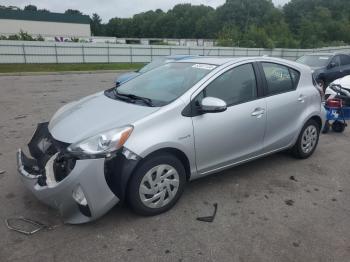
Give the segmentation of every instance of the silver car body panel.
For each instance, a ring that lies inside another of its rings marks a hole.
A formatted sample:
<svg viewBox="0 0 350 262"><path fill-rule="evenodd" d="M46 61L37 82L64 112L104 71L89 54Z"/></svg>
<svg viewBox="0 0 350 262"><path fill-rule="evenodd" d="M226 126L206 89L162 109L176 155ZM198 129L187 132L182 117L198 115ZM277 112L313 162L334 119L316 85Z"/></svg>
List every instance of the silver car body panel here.
<svg viewBox="0 0 350 262"><path fill-rule="evenodd" d="M67 143L73 143L111 128L127 125L131 125L135 128L123 146L141 158L145 158L154 152L164 149L175 149L183 153L188 158L191 180L255 159L262 156L288 148L294 145L303 126L311 117L319 117L324 125L325 115L317 89L313 86L311 70L306 66L293 62L281 59L265 57L247 58L211 58L200 57L181 61L175 63L202 63L218 66L176 100L163 107L149 107L111 99L100 93L95 94L61 108L52 118L49 125L49 130L54 139ZM288 66L299 71L301 75L297 90L273 96L261 97L252 101L229 107L223 113L207 114L191 117L185 116L181 113L205 87L224 72L239 65L259 61L271 62ZM22 173L22 177L25 183L38 198L44 202L59 209L68 223L80 223L90 221L100 216L109 210L118 200L106 183L104 176L104 159L89 159L78 161L71 174L52 188L38 188L33 184L35 179L27 177ZM78 214L76 204L71 197L73 187L79 184L82 186L92 210L92 217L88 218Z"/></svg>
<svg viewBox="0 0 350 262"><path fill-rule="evenodd" d="M64 107L53 116L49 124L49 128L50 132L55 139L67 143L73 143L96 134L100 132L126 125L134 122L158 110L156 107L146 107L141 105L128 103L122 101L109 99L101 92L83 99L81 101L75 102L71 105L69 104L65 107Z"/></svg>
<svg viewBox="0 0 350 262"><path fill-rule="evenodd" d="M58 210L66 223L74 224L92 221L100 217L110 210L119 200L109 188L104 177L103 169L104 165L104 159L100 159L78 160L73 170L65 179L60 182L50 186L40 186L37 182L37 178L29 175L23 168L23 164L21 163L20 150L17 154L17 160L20 176L25 186L42 202ZM81 186L91 212L91 217L83 216L80 211L77 204L72 197L73 190L78 186ZM45 168L50 169L50 160Z"/></svg>

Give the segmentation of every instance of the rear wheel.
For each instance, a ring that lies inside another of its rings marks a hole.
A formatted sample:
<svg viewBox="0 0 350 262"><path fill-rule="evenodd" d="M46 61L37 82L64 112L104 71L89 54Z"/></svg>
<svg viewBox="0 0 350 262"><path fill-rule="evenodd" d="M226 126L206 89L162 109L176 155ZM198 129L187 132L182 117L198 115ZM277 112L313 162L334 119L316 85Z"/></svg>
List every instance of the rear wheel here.
<svg viewBox="0 0 350 262"><path fill-rule="evenodd" d="M166 153L156 155L145 161L140 165L131 179L128 190L128 201L131 207L136 213L147 216L160 214L168 210L173 206L174 206L182 194L186 180L185 170L180 160L170 154Z"/></svg>
<svg viewBox="0 0 350 262"><path fill-rule="evenodd" d="M297 141L292 150L294 156L301 159L305 159L311 156L315 150L317 146L319 138L320 128L319 124L314 120L310 119L304 126L301 131Z"/></svg>
<svg viewBox="0 0 350 262"><path fill-rule="evenodd" d="M332 130L335 132L341 133L344 132L346 126L347 125L340 121L334 121L332 125Z"/></svg>

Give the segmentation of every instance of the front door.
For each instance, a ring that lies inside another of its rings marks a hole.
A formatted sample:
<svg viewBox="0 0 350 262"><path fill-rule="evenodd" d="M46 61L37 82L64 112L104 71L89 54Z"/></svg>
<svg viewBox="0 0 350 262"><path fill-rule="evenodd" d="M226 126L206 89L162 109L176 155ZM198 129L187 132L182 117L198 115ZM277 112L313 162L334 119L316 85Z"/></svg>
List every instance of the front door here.
<svg viewBox="0 0 350 262"><path fill-rule="evenodd" d="M341 77L348 76L346 75L350 75L350 56L348 55L342 55L344 54L340 55L341 64L340 69Z"/></svg>
<svg viewBox="0 0 350 262"><path fill-rule="evenodd" d="M258 96L258 91L256 77L253 65L249 63L235 67L226 71L206 86L206 88L193 100L198 106L203 97L214 97L219 98L225 101L227 105L227 110L220 113L208 113L199 115L192 117L195 142L196 162L199 173L203 175L224 168L241 161L258 155L262 149L263 143L266 116L265 112L266 110L265 99Z"/></svg>
<svg viewBox="0 0 350 262"><path fill-rule="evenodd" d="M340 57L341 56L337 55L333 57L329 66L332 65L332 67L327 70L326 73L326 84L329 84L335 80L342 77L341 69L340 64Z"/></svg>

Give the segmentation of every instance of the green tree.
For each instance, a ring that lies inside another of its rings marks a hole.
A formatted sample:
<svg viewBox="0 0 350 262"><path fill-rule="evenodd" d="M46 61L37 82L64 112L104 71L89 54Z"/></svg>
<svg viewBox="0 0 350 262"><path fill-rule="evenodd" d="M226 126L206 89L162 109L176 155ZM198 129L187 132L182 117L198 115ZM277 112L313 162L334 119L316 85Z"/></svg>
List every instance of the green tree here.
<svg viewBox="0 0 350 262"><path fill-rule="evenodd" d="M325 46L350 44L350 0L292 0L282 7L275 7L271 0L227 0L224 4L215 9L211 7L203 5L179 4L165 12L159 9L139 13L130 18L113 18L104 24L96 13L91 16L91 30L93 35L103 35L119 37L176 38L208 38L217 39L218 45L229 46L279 48L312 48ZM23 9L34 11L48 12L48 10L39 10L33 5L28 5ZM64 14L79 15L83 14L78 10L68 9ZM11 36L11 38L29 38L23 34ZM15 7L0 6L1 9L12 9Z"/></svg>
<svg viewBox="0 0 350 262"><path fill-rule="evenodd" d="M96 36L100 36L103 35L104 32L103 31L102 20L98 14L94 13L91 18L90 20L90 24L92 35Z"/></svg>
<svg viewBox="0 0 350 262"><path fill-rule="evenodd" d="M37 7L34 5L28 5L24 7L24 10L29 11L37 11Z"/></svg>
<svg viewBox="0 0 350 262"><path fill-rule="evenodd" d="M67 9L64 13L64 14L73 15L83 15L79 10L71 9Z"/></svg>
<svg viewBox="0 0 350 262"><path fill-rule="evenodd" d="M226 46L231 47L236 46L240 46L241 43L242 45L242 35L240 32L240 31L237 26L233 25L226 25L218 34L218 44L221 46Z"/></svg>

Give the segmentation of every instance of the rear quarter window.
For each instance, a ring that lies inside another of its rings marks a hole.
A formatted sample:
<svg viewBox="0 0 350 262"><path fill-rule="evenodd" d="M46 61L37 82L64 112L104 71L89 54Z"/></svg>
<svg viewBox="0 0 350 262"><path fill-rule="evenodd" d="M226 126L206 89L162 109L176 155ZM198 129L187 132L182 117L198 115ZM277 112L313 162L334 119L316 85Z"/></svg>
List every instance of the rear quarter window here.
<svg viewBox="0 0 350 262"><path fill-rule="evenodd" d="M268 95L273 95L287 92L295 90L298 84L300 77L300 73L296 70L283 65L267 62L261 63L266 80L267 84L267 89Z"/></svg>
<svg viewBox="0 0 350 262"><path fill-rule="evenodd" d="M346 55L341 55L340 57L341 63L341 65L344 65L342 66L346 65L350 65L350 56Z"/></svg>
<svg viewBox="0 0 350 262"><path fill-rule="evenodd" d="M293 84L294 89L296 89L298 85L300 78L300 72L294 69L290 68L289 67L289 72L291 76Z"/></svg>

